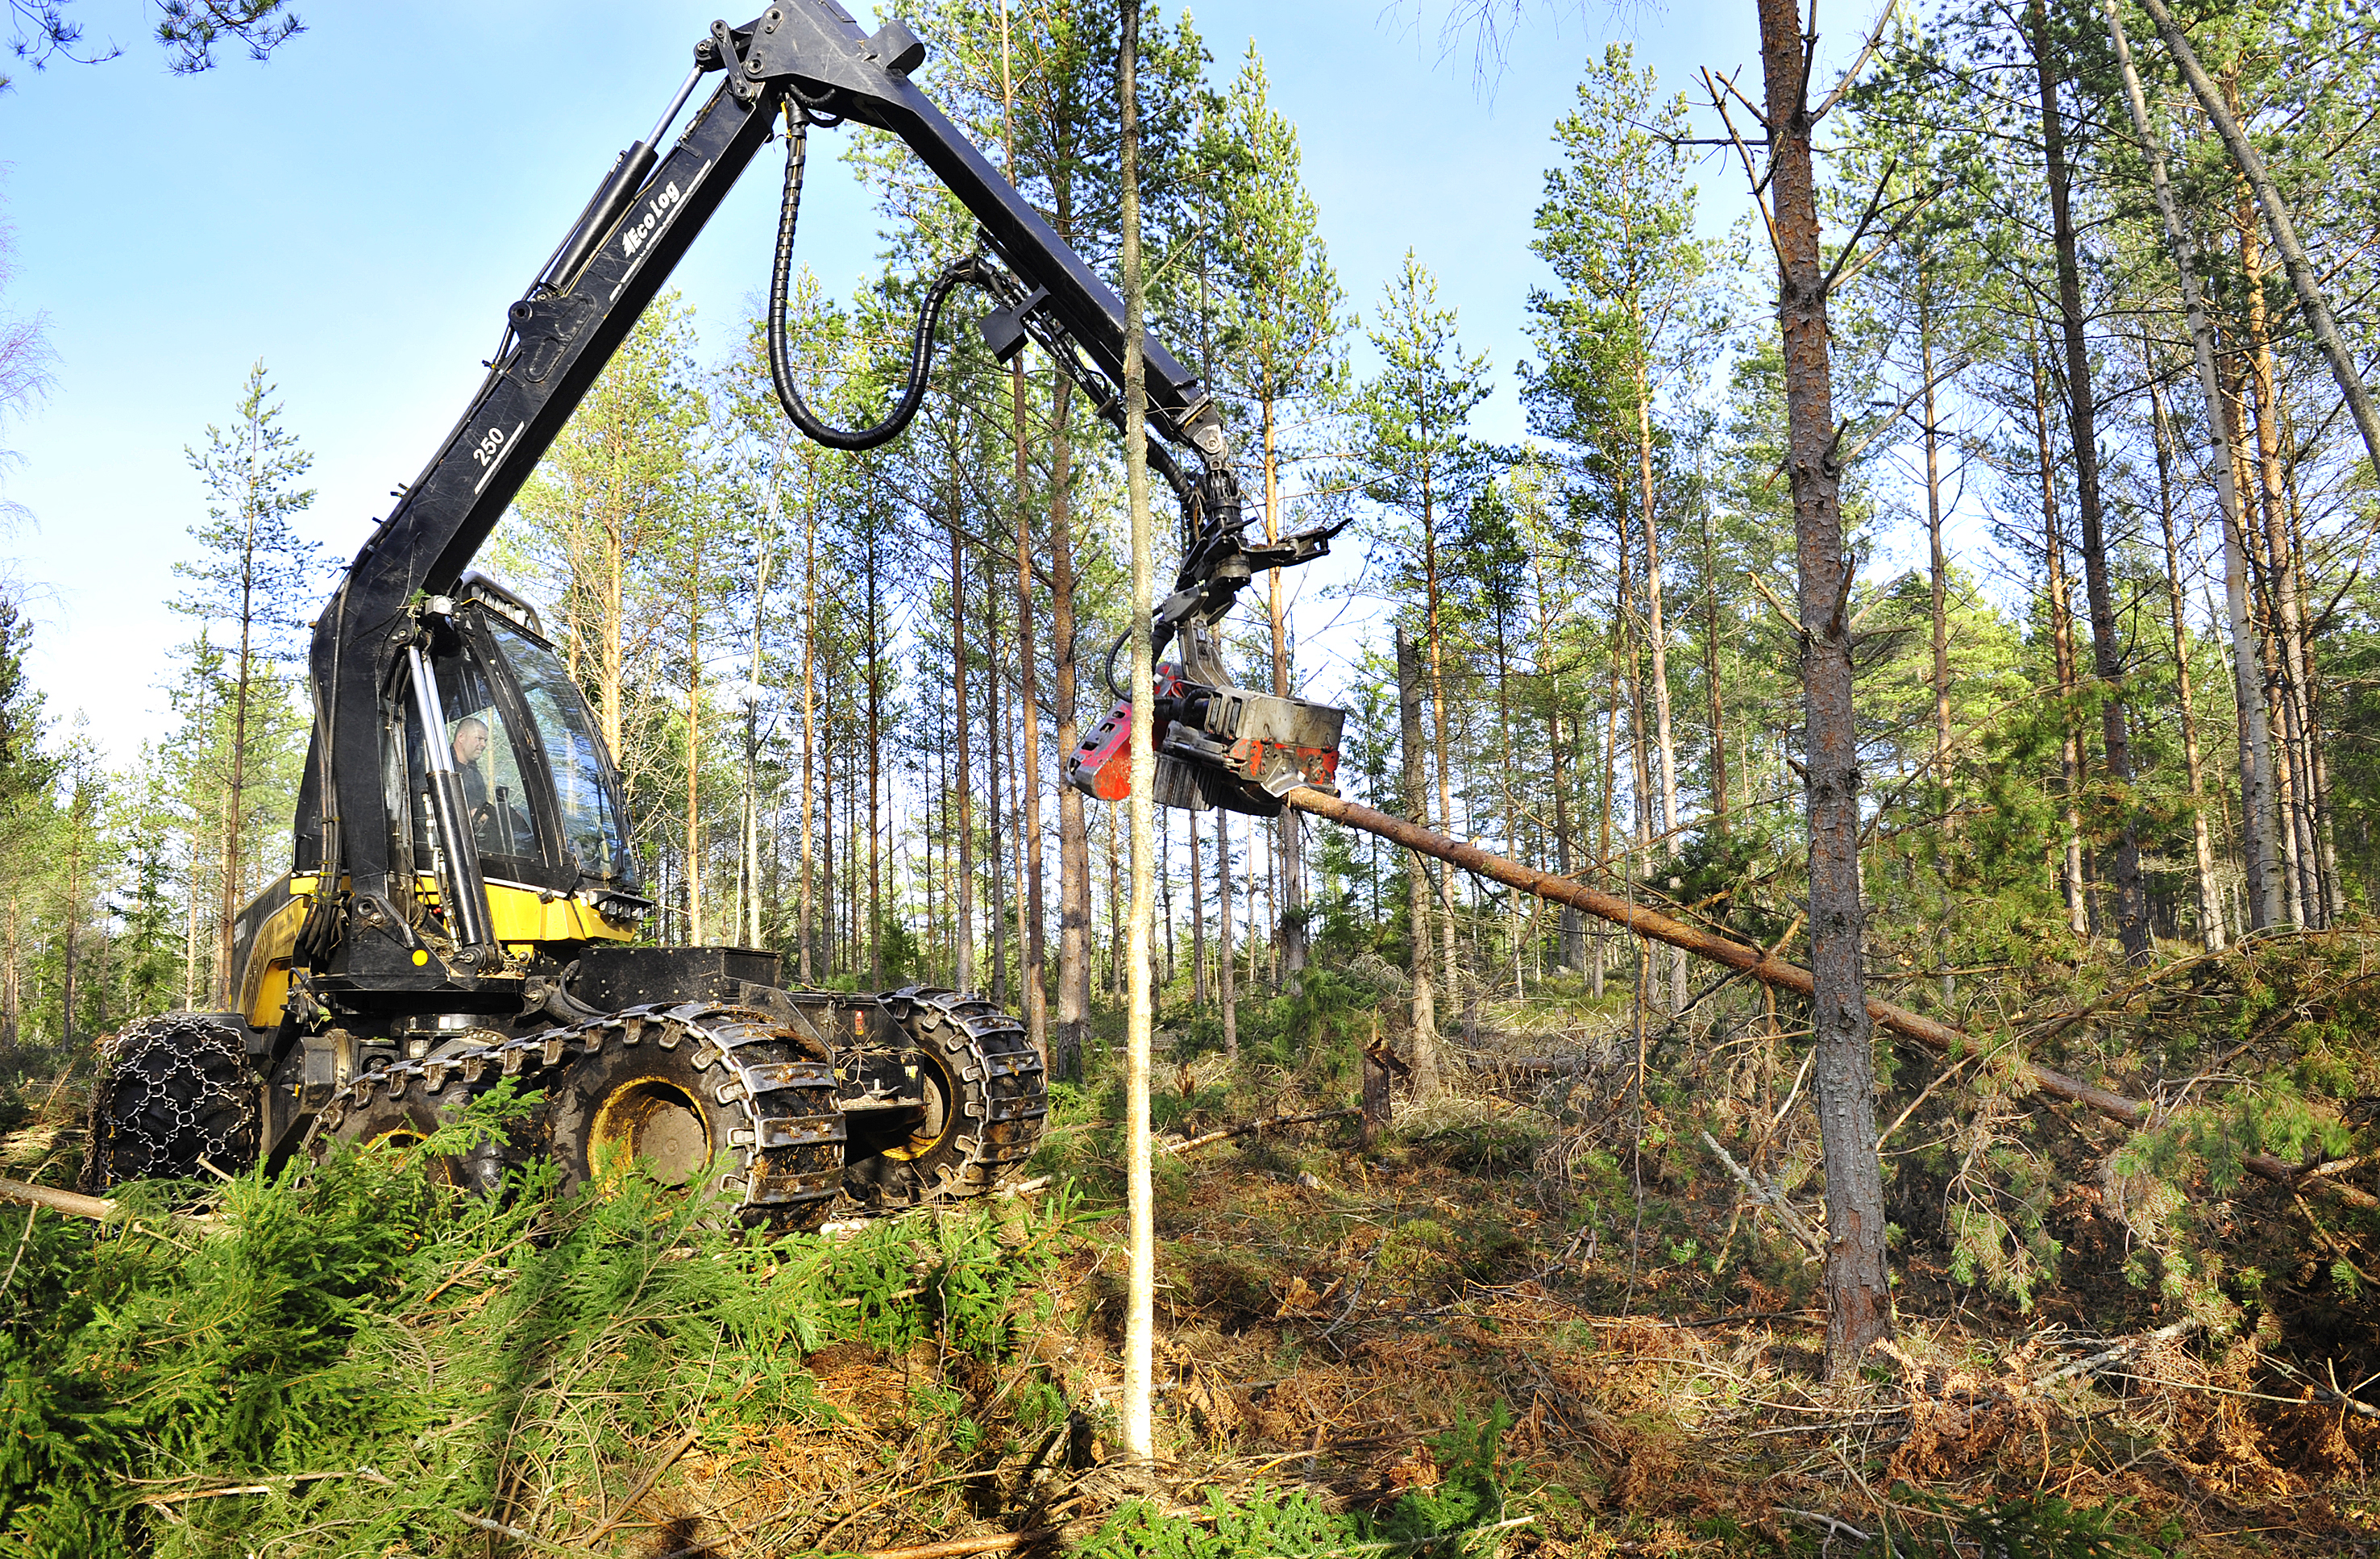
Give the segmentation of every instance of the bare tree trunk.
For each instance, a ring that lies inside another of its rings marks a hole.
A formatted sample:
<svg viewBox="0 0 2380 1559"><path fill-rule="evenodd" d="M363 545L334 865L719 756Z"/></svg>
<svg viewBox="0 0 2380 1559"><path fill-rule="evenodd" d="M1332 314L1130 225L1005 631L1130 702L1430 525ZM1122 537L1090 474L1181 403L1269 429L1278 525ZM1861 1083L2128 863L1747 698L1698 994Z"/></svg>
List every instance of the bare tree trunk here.
<svg viewBox="0 0 2380 1559"><path fill-rule="evenodd" d="M1301 814L1293 810L1283 811L1276 822L1282 882L1282 911L1277 926L1277 944L1288 989L1294 993L1302 988L1299 976L1308 961L1310 941L1305 923ZM1269 386L1260 396L1265 525L1268 541L1277 541L1280 533L1276 405ZM1291 689L1290 651L1281 570L1274 569L1268 577L1268 604L1272 652L1272 684L1275 696L1287 697Z"/></svg>
<svg viewBox="0 0 2380 1559"><path fill-rule="evenodd" d="M1621 675L1616 640L1610 648L1609 697L1603 745L1597 870L1608 883L1613 859L1613 817L1617 773L1617 751L1621 699ZM1600 999L1605 993L1609 969L1610 934L1599 925L1596 929L1590 988L1592 996ZM1621 598L1624 606L1624 584Z"/></svg>
<svg viewBox="0 0 2380 1559"><path fill-rule="evenodd" d="M836 839L835 734L831 725L819 746L820 767L819 785L820 835L819 879L822 891L819 918L820 974L832 976L839 967L839 950L842 944L840 914L842 900L836 869ZM836 669L831 662L826 670L824 707L832 713Z"/></svg>
<svg viewBox="0 0 2380 1559"><path fill-rule="evenodd" d="M1029 1039L1047 1065L1050 1051L1045 983L1039 791L1038 673L1032 594L1031 546L1026 439L1026 399L1021 354L1012 371L1012 409L1014 430L1016 559L1017 566L1015 643L1019 683L1015 705L1021 750L1014 792L1019 819L1019 846L1025 879L1017 907L1021 995Z"/></svg>
<svg viewBox="0 0 2380 1559"><path fill-rule="evenodd" d="M2321 708L2322 686L2314 664L2310 632L2304 645L2305 674L2302 690L2307 740L2310 795L2309 813L2324 924L2334 924L2347 908L2336 855L2331 793ZM2290 450L2287 484L2290 545L2293 558L2299 559L2302 590L2302 560L2306 554L2297 475L2301 446L2291 432L2286 396L2277 394L2285 445Z"/></svg>
<svg viewBox="0 0 2380 1559"><path fill-rule="evenodd" d="M1935 767L1937 783L1947 790L1949 783L1949 752L1952 745L1947 616L1947 558L1944 540L1931 291L1929 279L1921 277L1919 309L1924 426L1926 476L1934 699L1936 722Z"/></svg>
<svg viewBox="0 0 2380 1559"><path fill-rule="evenodd" d="M1830 345L1800 8L1791 0L1758 0L1789 426L1788 472L1795 508L1810 844L1808 885L1816 1086L1828 1212L1828 1374L1846 1378L1869 1348L1892 1332L1870 1024L1862 979L1864 919L1859 875L1858 737L1854 715L1852 639L1845 609L1853 575L1843 544L1830 380Z"/></svg>
<svg viewBox="0 0 2380 1559"><path fill-rule="evenodd" d="M962 993L975 989L973 813L970 716L967 675L965 568L957 505L958 488L954 474L950 498L953 666L953 693L955 714L954 741L957 865L955 870L954 983Z"/></svg>
<svg viewBox="0 0 2380 1559"><path fill-rule="evenodd" d="M2215 334L2200 290L2198 249L2176 205L2170 187L2163 140L2153 123L2121 26L2119 0L2106 0L2115 55L2122 75L2128 109L2148 163L2151 180L2183 298L2202 393L2215 448L2212 461L2223 526L2228 622L2231 639L2234 689L2241 727L2238 754L2242 795L2241 830L2252 927L2269 926L2279 920L2278 878L2272 830L2269 736L2261 700L2252 695L2259 684L2250 609L2241 502L2232 460L2239 440L2217 368Z"/></svg>
<svg viewBox="0 0 2380 1559"><path fill-rule="evenodd" d="M1245 971L1245 982L1252 990L1257 985L1259 960L1269 941L1259 936L1257 908L1258 901L1257 870L1257 842L1262 836L1261 831L1253 821L1247 829L1247 842L1244 855L1245 924L1247 933L1244 942L1248 960Z"/></svg>
<svg viewBox="0 0 2380 1559"><path fill-rule="evenodd" d="M2176 695L2182 734L2188 792L2191 803L2202 943L2211 951L2220 951L2226 944L2202 779L2201 745L2193 702L2185 604L2180 579L2179 549L2173 514L2171 477L2172 440L2162 384L2143 337L2143 362L2150 389L2158 476L2159 513L2163 539L2176 679Z"/></svg>
<svg viewBox="0 0 2380 1559"><path fill-rule="evenodd" d="M1557 874L1569 878L1572 871L1572 844L1567 778L1563 767L1565 754L1559 713L1548 713L1547 722L1555 809L1554 842ZM1582 972L1587 961L1585 944L1585 916L1571 906L1562 906L1559 920L1557 962L1560 968L1574 972Z"/></svg>
<svg viewBox="0 0 2380 1559"><path fill-rule="evenodd" d="M1215 810L1215 826L1218 864L1216 873L1219 899L1219 932L1217 960L1219 989L1226 1057L1235 1061L1239 1056L1232 907L1233 890L1229 828L1230 811L1218 807Z"/></svg>
<svg viewBox="0 0 2380 1559"><path fill-rule="evenodd" d="M1158 852L1158 878L1160 911L1164 933L1164 965L1158 985L1160 994L1173 984L1176 974L1176 947L1170 828L1172 809L1168 808L1159 816Z"/></svg>
<svg viewBox="0 0 2380 1559"><path fill-rule="evenodd" d="M1949 685L1947 558L1941 498L1940 431L1936 393L1935 326L1931 276L1922 272L1917 280L1928 529L1932 668L1935 716L1934 782L1944 801L1944 832L1955 837L1959 820L1950 812L1952 730ZM1949 937L1957 902L1946 893L1940 920L1936 927L1939 997L1947 1010L1956 1002L1956 977L1950 973Z"/></svg>
<svg viewBox="0 0 2380 1559"><path fill-rule="evenodd" d="M1153 1019L1150 960L1154 851L1152 819L1155 764L1153 721L1153 559L1146 432L1146 373L1142 343L1147 287L1142 273L1137 165L1136 56L1140 0L1122 0L1119 92L1122 118L1122 277L1125 315L1123 378L1125 468L1131 530L1131 907L1129 930L1129 1007L1126 1051L1126 1158L1130 1231L1121 1439L1127 1455L1145 1461L1153 1455L1153 1311L1155 1246L1149 1115L1150 1056Z"/></svg>
<svg viewBox="0 0 2380 1559"><path fill-rule="evenodd" d="M1660 550L1655 496L1647 368L1640 356L1635 367L1636 412L1640 494L1646 567L1647 625L1655 712L1655 734L1659 767L1660 825L1667 854L1673 863L1680 852L1675 751L1670 692L1668 685ZM1671 948L1668 957L1668 1006L1672 1015L1678 1011L1684 998L1685 954Z"/></svg>
<svg viewBox="0 0 2380 1559"><path fill-rule="evenodd" d="M986 579L986 761L990 827L989 886L986 901L992 940L991 1002L1004 1010L1009 1006L1006 961L1008 920L1002 908L1007 883L1003 841L1009 819L1002 805L1005 725L1002 716L998 597L990 549L986 547L984 561Z"/></svg>
<svg viewBox="0 0 2380 1559"><path fill-rule="evenodd" d="M685 773L684 869L686 941L697 945L705 939L701 898L701 844L698 782L701 736L700 708L702 688L700 557L690 562L686 572L687 598L686 762Z"/></svg>
<svg viewBox="0 0 2380 1559"><path fill-rule="evenodd" d="M2042 134L2055 243L2086 597L2092 627L2095 674L2102 685L2103 759L2122 816L2113 862L2118 934L2128 962L2144 963L2152 953L2145 894L2141 875L2137 812L2130 793L2132 774L2121 650L2117 632L2116 608L2103 533L2095 412L2084 325L2076 238L2070 215L2062 116L2057 101L2058 79L2046 0L2031 0L2033 39L2040 93Z"/></svg>
<svg viewBox="0 0 2380 1559"><path fill-rule="evenodd" d="M1127 995L1124 966L1125 949L1125 922L1124 890L1121 876L1126 872L1124 848L1119 844L1115 818L1116 809L1109 806L1106 810L1106 846L1110 929L1107 987L1111 999L1122 1001Z"/></svg>
<svg viewBox="0 0 2380 1559"><path fill-rule="evenodd" d="M607 505L601 521L597 656L598 713L607 749L616 762L625 761L623 744L625 679L625 652L626 516L616 505Z"/></svg>
<svg viewBox="0 0 2380 1559"><path fill-rule="evenodd" d="M1417 853L1408 862L1409 885L1411 1008L1414 1092L1416 1102L1434 1102L1440 1090L1439 1047L1431 964L1429 891L1426 868ZM1421 717L1422 669L1401 624L1395 629L1403 790L1407 811L1419 818L1427 814L1425 748Z"/></svg>
<svg viewBox="0 0 2380 1559"><path fill-rule="evenodd" d="M2061 807L2065 833L2062 878L2070 931L2079 938L2087 940L2090 931L2083 864L2079 800L2082 781L2083 745L2071 719L2076 683L2069 588L2063 559L2063 535L2057 498L2053 448L2047 414L2046 371L2028 320L2028 345L2032 360L2033 408L2042 493L2044 545L2051 622L2054 671L2059 692Z"/></svg>
<svg viewBox="0 0 2380 1559"><path fill-rule="evenodd" d="M818 805L815 784L817 737L816 662L819 641L816 554L817 495L815 481L808 481L804 511L804 639L802 655L802 750L800 874L797 911L797 961L799 979L807 985L817 979L814 943L817 930L813 847Z"/></svg>
<svg viewBox="0 0 2380 1559"><path fill-rule="evenodd" d="M784 446L781 441L763 494L750 634L751 649L745 693L746 719L735 940L750 947L763 946L758 772L759 688L764 669L763 654L767 593L775 555L779 475Z"/></svg>
<svg viewBox="0 0 2380 1559"><path fill-rule="evenodd" d="M1423 490L1423 530L1431 713L1435 730L1439 828L1451 835L1456 832L1451 807L1451 759L1443 669L1443 648L1433 495L1426 474ZM1457 965L1457 936L1451 895L1447 898L1448 912L1441 923L1441 945L1445 988L1449 1000L1460 1000L1461 986Z"/></svg>
<svg viewBox="0 0 2380 1559"><path fill-rule="evenodd" d="M1058 1076L1079 1078L1089 1028L1091 903L1089 856L1083 793L1068 784L1055 786L1058 816L1060 927L1058 958L1058 1010L1051 1061ZM1050 494L1051 637L1054 680L1055 751L1070 754L1077 743L1077 665L1075 650L1076 581L1071 534L1071 432L1068 425L1073 383L1061 374L1053 382Z"/></svg>
<svg viewBox="0 0 2380 1559"><path fill-rule="evenodd" d="M1190 864L1189 901L1192 907L1193 993L1194 1007L1203 1014L1208 1001L1208 964L1202 862L1204 849L1194 814L1187 829Z"/></svg>
<svg viewBox="0 0 2380 1559"><path fill-rule="evenodd" d="M1043 926L1038 772L1038 742L1032 597L1026 385L1022 355L1010 364L1018 616L1014 636L1019 671L1016 708L1022 713L1022 773L1012 773L1012 789L1018 819L1021 882L1016 903L1020 995L1029 1039L1047 1065L1050 1056L1046 992L1043 983ZM1007 10L1001 7L1003 138L1008 178L1014 184L1014 91Z"/></svg>
<svg viewBox="0 0 2380 1559"><path fill-rule="evenodd" d="M63 909L64 914L61 1043L70 1047L75 1041L76 956L81 923L82 898L83 824L87 815L84 781L78 774L70 790L66 818L67 834L67 867ZM227 1010L234 1005L229 998L223 1005ZM237 973L226 980L237 980Z"/></svg>
<svg viewBox="0 0 2380 1559"><path fill-rule="evenodd" d="M868 920L866 941L872 985L881 989L885 981L882 942L883 928L881 848L882 742L881 723L882 686L878 553L880 534L872 517L867 543L865 585L867 603L866 726L868 794Z"/></svg>
<svg viewBox="0 0 2380 1559"><path fill-rule="evenodd" d="M1719 678L1718 646L1719 627L1718 565L1712 531L1706 487L1698 493L1698 511L1704 555L1706 621L1704 664L1709 732L1708 759L1714 829L1722 836L1729 833L1729 788L1726 730Z"/></svg>
<svg viewBox="0 0 2380 1559"><path fill-rule="evenodd" d="M255 600L257 499L253 474L261 429L256 416L249 416L247 428L251 479L241 502L245 527L239 566L241 574L239 635L233 688L233 730L230 770L226 786L223 877L218 902L217 1008L227 1009L232 1005L232 984L239 975L235 968L237 917L240 908L248 765L248 719L253 688L254 663L253 635L259 606ZM429 733L425 739L437 739L437 733Z"/></svg>
<svg viewBox="0 0 2380 1559"><path fill-rule="evenodd" d="M2312 824L2307 662L2298 563L2289 524L2278 411L2278 375L2272 350L2263 287L2265 268L2258 225L2243 188L2233 217L2240 242L2245 305L2244 356L2254 403L2254 450L2270 630L2274 642L2275 698L2281 718L2281 817L2292 869L2287 886L2298 924L2322 926L2324 898L2314 882L2319 859Z"/></svg>

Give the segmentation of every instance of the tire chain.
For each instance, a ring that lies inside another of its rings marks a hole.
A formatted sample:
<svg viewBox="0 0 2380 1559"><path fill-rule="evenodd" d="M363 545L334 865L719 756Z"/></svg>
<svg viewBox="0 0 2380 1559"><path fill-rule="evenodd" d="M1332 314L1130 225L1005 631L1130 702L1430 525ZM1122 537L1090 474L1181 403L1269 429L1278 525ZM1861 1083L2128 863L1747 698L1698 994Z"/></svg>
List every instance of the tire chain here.
<svg viewBox="0 0 2380 1559"><path fill-rule="evenodd" d="M431 1101L454 1083L474 1092L486 1081L557 1072L576 1057L598 1054L607 1043L631 1047L650 1041L667 1050L691 1040L698 1048L691 1063L698 1073L722 1064L726 1071L712 1097L722 1104L742 1104L749 1126L732 1130L727 1147L742 1153L742 1172L722 1177L722 1186L743 1192L736 1212L746 1222L790 1220L807 1205L831 1200L841 1189L845 1122L834 1103L836 1085L831 1060L739 1060L739 1052L757 1046L818 1048L796 1029L754 1009L692 1003L645 1005L490 1045L472 1046L423 1059L401 1061L356 1076L323 1107L308 1137L336 1131L348 1109L384 1090L394 1099L418 1085Z"/></svg>
<svg viewBox="0 0 2380 1559"><path fill-rule="evenodd" d="M957 1142L965 1156L959 1174L941 1188L941 1195L976 1196L990 1190L1015 1165L1028 1159L1038 1145L1047 1109L1046 1069L1021 1020L976 994L918 985L889 993L882 1000L905 1029L919 1011L934 1012L966 1036L973 1062L962 1070L961 1084L978 1083L986 1097L987 1106L980 1137Z"/></svg>
<svg viewBox="0 0 2380 1559"><path fill-rule="evenodd" d="M97 1191L138 1178L195 1176L205 1163L229 1175L246 1172L257 1155L258 1119L242 1033L218 1015L164 1014L134 1021L99 1047L100 1078L93 1090L86 1152L79 1180L85 1191Z"/></svg>

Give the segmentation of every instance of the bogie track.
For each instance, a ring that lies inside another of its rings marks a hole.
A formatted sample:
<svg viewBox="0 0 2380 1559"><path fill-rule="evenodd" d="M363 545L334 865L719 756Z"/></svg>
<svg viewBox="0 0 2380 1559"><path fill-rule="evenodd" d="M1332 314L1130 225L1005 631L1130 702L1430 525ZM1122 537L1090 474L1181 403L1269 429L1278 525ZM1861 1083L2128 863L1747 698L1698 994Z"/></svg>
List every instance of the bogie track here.
<svg viewBox="0 0 2380 1559"><path fill-rule="evenodd" d="M315 1139L365 1140L416 1100L438 1119L504 1077L519 1078L546 1095L540 1139L561 1163L565 1187L582 1185L641 1158L664 1179L691 1180L723 1155L727 1167L712 1181L737 1223L771 1232L814 1228L824 1220L841 1184L845 1128L835 1101L834 1071L815 1040L758 1010L700 1004L655 1004L497 1043L393 1064L354 1078L327 1103L315 1126Z"/></svg>
<svg viewBox="0 0 2380 1559"><path fill-rule="evenodd" d="M912 986L882 998L914 1049L927 1102L921 1115L874 1137L856 1139L844 1187L853 1199L868 1208L891 1211L935 1200L981 1196L995 1188L1033 1152L1048 1109L1044 1066L1019 1020L974 994Z"/></svg>

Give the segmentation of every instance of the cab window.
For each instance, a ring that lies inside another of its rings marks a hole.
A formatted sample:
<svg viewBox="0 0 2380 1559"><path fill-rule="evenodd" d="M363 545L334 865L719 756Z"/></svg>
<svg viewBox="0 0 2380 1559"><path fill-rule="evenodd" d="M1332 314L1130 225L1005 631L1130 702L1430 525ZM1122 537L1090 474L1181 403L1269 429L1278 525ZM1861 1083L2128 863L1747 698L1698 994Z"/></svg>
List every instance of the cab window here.
<svg viewBox="0 0 2380 1559"><path fill-rule="evenodd" d="M491 621L492 629L516 676L521 700L536 728L529 737L541 746L557 797L564 846L581 875L609 881L624 889L637 886L639 874L627 840L607 753L577 686L554 651L500 622Z"/></svg>

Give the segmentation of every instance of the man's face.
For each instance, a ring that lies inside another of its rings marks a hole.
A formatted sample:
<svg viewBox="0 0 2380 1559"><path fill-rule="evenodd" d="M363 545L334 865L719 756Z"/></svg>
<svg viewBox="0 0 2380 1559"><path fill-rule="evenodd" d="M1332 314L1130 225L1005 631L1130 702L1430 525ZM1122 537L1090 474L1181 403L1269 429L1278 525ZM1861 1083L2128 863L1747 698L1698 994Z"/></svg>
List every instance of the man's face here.
<svg viewBox="0 0 2380 1559"><path fill-rule="evenodd" d="M486 726L476 721L467 721L457 728L453 744L454 753L458 765L468 766L474 764L485 748L487 737Z"/></svg>

